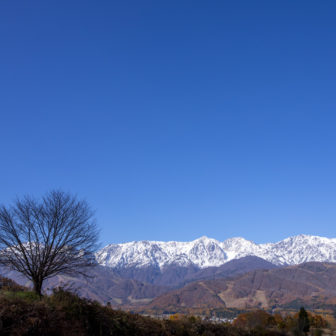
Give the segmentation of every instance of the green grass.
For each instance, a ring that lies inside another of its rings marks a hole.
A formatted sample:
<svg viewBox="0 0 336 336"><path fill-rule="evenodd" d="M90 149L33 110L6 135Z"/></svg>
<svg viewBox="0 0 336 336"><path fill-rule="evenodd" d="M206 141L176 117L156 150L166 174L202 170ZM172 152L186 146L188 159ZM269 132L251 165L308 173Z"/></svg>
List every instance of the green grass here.
<svg viewBox="0 0 336 336"><path fill-rule="evenodd" d="M24 300L28 302L40 301L40 297L38 295L31 291L15 291L5 290L1 290L0 293L0 297L4 297L8 299L20 299Z"/></svg>

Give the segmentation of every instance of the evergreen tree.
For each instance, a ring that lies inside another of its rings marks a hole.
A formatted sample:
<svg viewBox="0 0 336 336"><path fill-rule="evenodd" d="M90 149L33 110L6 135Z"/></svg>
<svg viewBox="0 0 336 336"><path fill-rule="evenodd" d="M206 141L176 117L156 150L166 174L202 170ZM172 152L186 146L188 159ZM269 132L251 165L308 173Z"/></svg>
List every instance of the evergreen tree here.
<svg viewBox="0 0 336 336"><path fill-rule="evenodd" d="M302 334L306 334L309 332L310 328L310 324L307 312L304 308L305 307L301 307L299 312L298 321L298 328L300 333Z"/></svg>

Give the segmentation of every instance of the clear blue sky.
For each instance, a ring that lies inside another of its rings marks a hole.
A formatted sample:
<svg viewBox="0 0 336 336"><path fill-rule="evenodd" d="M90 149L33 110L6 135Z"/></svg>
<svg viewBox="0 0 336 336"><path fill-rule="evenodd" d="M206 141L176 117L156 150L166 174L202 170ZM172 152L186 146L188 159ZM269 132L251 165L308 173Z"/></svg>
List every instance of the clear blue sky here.
<svg viewBox="0 0 336 336"><path fill-rule="evenodd" d="M242 236L257 242L276 241L288 236L303 233L335 237L336 211L336 1L167 1L28 1L2 0L0 4L0 203L9 204L15 197L28 193L38 196L53 188L60 188L86 198L96 210L102 244L135 240L190 240L205 235L221 240L234 236Z"/></svg>

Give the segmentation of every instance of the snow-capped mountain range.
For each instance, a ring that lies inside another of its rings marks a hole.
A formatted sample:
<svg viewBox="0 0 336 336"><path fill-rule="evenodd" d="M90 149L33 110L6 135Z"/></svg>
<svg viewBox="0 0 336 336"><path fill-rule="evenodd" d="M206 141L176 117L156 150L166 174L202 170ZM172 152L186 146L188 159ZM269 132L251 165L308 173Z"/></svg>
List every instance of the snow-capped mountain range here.
<svg viewBox="0 0 336 336"><path fill-rule="evenodd" d="M256 256L266 260L276 265L294 265L309 261L330 262L336 262L336 238L328 238L316 236L304 235L298 235L275 243L257 244L243 238L231 238L221 242L205 236L190 242L183 242L137 241L120 244L111 244L98 251L96 255L96 259L100 265L116 268L134 268L157 267L161 269L171 265L184 266L195 266L200 268L215 267L221 266L229 261L247 256Z"/></svg>

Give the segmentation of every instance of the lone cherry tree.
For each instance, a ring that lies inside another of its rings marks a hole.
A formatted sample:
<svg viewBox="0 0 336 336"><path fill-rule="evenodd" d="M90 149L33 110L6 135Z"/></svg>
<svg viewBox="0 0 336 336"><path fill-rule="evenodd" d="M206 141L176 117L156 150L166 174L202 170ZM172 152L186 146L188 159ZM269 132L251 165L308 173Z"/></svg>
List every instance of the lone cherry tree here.
<svg viewBox="0 0 336 336"><path fill-rule="evenodd" d="M78 199L71 194L60 191L51 191L39 200L33 198L29 196L19 199L11 207L0 206L0 264L6 266L19 272L31 280L34 286L34 290L40 297L42 293L42 286L44 280L58 274L72 274L76 273L85 275L88 267L95 265L94 253L97 247L98 237L98 231L91 210L86 201Z"/></svg>

